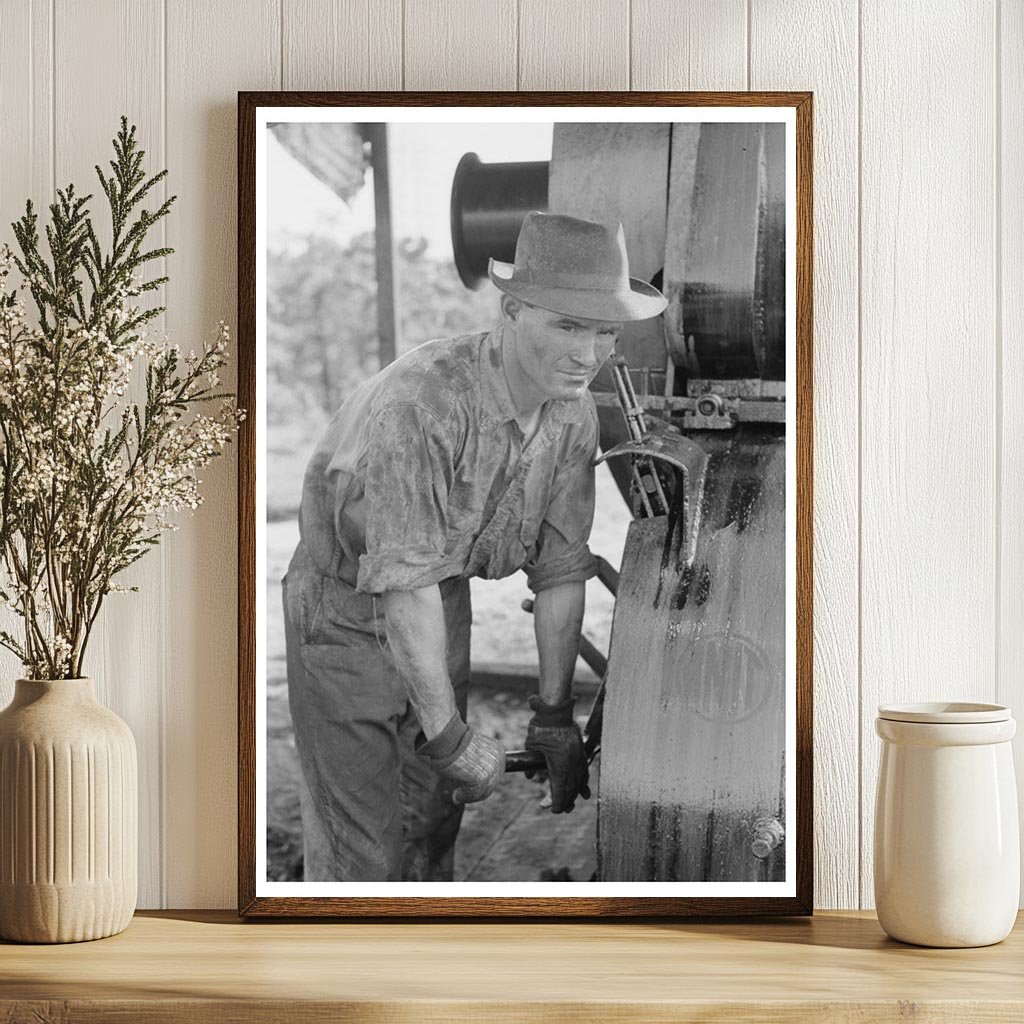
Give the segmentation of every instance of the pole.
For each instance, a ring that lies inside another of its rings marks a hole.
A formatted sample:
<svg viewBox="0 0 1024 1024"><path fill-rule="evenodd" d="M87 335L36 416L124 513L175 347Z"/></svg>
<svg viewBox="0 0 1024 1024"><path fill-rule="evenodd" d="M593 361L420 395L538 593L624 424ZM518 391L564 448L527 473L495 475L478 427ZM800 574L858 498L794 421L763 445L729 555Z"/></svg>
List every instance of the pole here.
<svg viewBox="0 0 1024 1024"><path fill-rule="evenodd" d="M394 244L391 205L388 148L388 126L384 123L368 124L368 134L371 145L375 214L375 239L377 282L377 305L379 369L396 359L400 329L397 314L397 286L394 259Z"/></svg>

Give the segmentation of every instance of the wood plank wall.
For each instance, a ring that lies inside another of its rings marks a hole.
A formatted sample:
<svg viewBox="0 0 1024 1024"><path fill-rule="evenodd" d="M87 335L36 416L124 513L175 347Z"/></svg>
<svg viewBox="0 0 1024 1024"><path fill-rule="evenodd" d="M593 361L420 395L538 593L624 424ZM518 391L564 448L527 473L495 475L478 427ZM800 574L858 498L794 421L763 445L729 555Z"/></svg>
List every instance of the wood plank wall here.
<svg viewBox="0 0 1024 1024"><path fill-rule="evenodd" d="M1024 704L1024 191L1024 5L1018 0L937 0L927 5L888 0L136 0L0 0L0 225L10 224L27 196L45 204L55 184L91 185L91 166L104 153L122 110L136 123L154 166L167 164L178 203L164 228L170 256L165 329L186 346L235 315L234 97L238 89L810 89L815 91L816 263L816 655L816 901L819 907L871 906L871 818L877 758L873 711L880 702L951 695ZM142 593L109 604L92 664L101 694L132 725L140 745L142 906L225 907L234 905L235 465L233 453L205 475L205 506L132 574ZM19 666L0 661L0 697L6 702Z"/></svg>

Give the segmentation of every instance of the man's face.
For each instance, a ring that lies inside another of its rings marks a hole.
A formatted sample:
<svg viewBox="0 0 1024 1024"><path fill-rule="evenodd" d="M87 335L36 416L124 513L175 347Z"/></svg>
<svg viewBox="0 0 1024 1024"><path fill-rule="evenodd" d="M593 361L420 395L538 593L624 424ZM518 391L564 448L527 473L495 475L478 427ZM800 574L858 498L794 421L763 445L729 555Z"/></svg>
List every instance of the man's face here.
<svg viewBox="0 0 1024 1024"><path fill-rule="evenodd" d="M521 305L510 320L514 330L516 363L519 373L541 399L573 400L581 398L602 365L611 354L623 325L619 322L588 319L551 312L535 307Z"/></svg>

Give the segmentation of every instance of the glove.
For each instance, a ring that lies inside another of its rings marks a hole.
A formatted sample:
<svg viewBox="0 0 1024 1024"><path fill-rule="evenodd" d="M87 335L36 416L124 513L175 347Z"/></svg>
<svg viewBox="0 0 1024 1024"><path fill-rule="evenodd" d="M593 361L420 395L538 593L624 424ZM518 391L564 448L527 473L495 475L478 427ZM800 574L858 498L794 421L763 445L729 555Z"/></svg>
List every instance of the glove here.
<svg viewBox="0 0 1024 1024"><path fill-rule="evenodd" d="M580 730L573 717L574 698L570 697L561 703L553 705L545 704L538 695L529 697L529 706L535 713L529 723L525 748L543 753L547 767L552 802L551 807L552 813L568 813L573 811L577 795L589 800L589 771Z"/></svg>
<svg viewBox="0 0 1024 1024"><path fill-rule="evenodd" d="M416 753L426 758L436 771L459 784L451 795L455 805L483 800L492 793L504 771L505 751L501 744L473 730L456 713L442 731L430 741L417 742Z"/></svg>

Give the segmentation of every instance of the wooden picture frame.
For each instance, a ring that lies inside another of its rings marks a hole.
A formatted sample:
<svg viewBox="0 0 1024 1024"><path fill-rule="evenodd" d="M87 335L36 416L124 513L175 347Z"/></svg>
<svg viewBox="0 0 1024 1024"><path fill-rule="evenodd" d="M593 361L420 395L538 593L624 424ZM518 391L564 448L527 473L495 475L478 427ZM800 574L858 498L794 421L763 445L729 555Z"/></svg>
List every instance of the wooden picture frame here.
<svg viewBox="0 0 1024 1024"><path fill-rule="evenodd" d="M243 916L422 917L619 917L792 915L813 913L812 763L812 95L807 92L596 92L592 93L240 92L238 101L238 405L255 412L247 417L240 432L238 495L239 572L238 817L238 907ZM282 891L258 876L259 850L266 838L259 830L259 725L265 721L258 705L258 593L266 594L265 579L257 578L257 539L263 514L257 517L260 405L266 397L258 391L257 369L266 356L258 352L258 241L257 218L258 132L266 131L267 109L323 114L339 108L362 111L358 121L366 122L366 108L382 108L382 123L390 110L431 108L439 114L459 108L518 109L526 114L538 108L574 108L577 121L587 121L580 112L614 111L614 120L628 121L632 111L663 108L662 122L687 123L678 111L737 110L753 122L779 114L787 126L787 199L788 237L796 241L786 260L787 358L796 375L783 389L790 404L784 444L796 477L786 470L787 536L795 536L795 552L787 548L787 592L796 598L785 614L796 635L786 640L795 657L786 659L787 741L783 754L783 808L788 811L785 842L787 872L784 883L751 882L733 886L724 895L677 891L685 882L633 882L631 886L676 886L649 896L634 889L608 896L593 891L612 882L591 882L578 897L559 887L553 895L504 895L482 895L458 882L434 883L451 887L442 895L404 890L425 883L397 882L387 894L304 895L299 882ZM742 886L784 885L785 892L757 895Z"/></svg>

